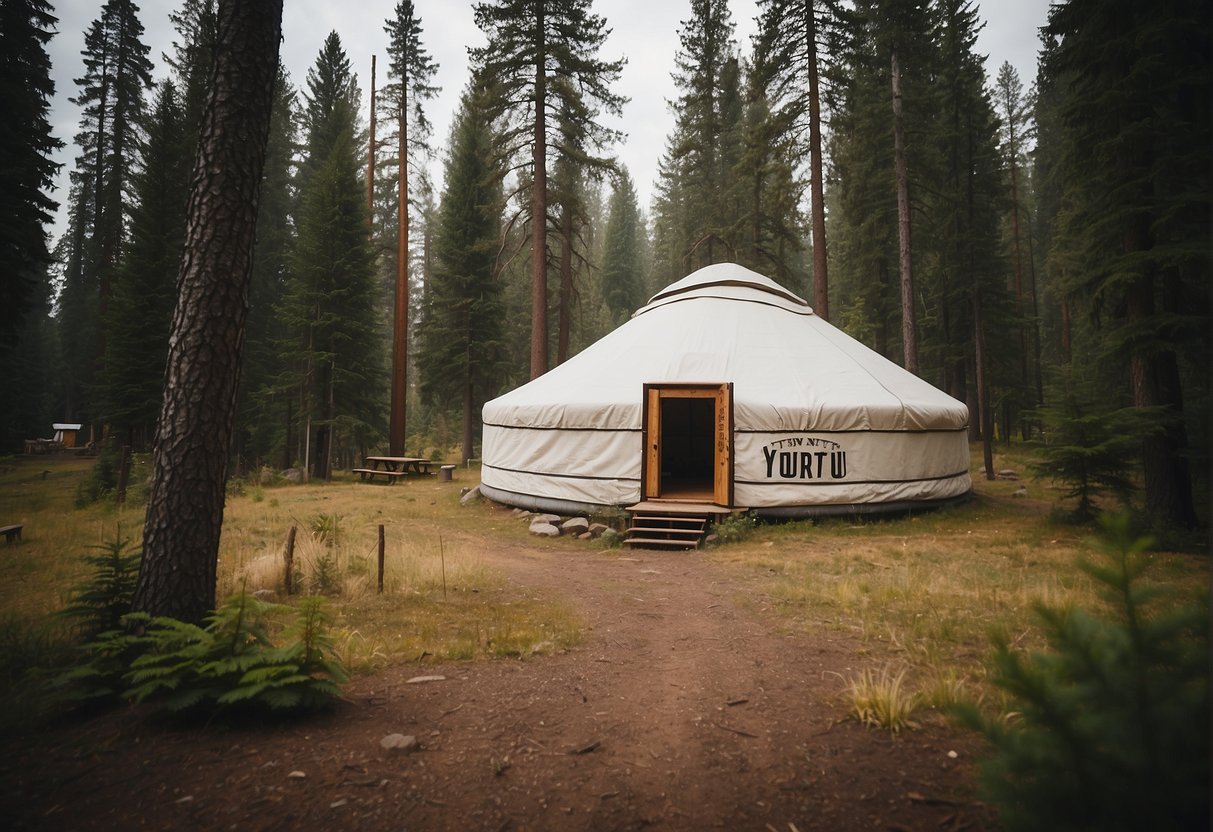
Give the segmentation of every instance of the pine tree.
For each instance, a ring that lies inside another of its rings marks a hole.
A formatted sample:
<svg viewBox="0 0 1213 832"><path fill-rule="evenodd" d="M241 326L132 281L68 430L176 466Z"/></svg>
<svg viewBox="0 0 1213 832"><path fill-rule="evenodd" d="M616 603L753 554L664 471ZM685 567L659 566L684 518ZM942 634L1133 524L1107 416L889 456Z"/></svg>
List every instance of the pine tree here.
<svg viewBox="0 0 1213 832"><path fill-rule="evenodd" d="M1144 411L1163 407L1162 431L1145 435L1142 444L1146 507L1156 522L1188 528L1195 524L1185 408L1184 363L1202 386L1208 378L1210 173L1206 154L1213 138L1208 102L1213 95L1210 32L1206 7L1195 0L1169 0L1146 9L1126 0L1108 3L1074 0L1051 7L1046 34L1054 40L1047 52L1047 74L1070 81L1059 93L1065 209L1059 216L1053 246L1071 253L1065 289L1072 303L1085 302L1127 360L1133 404ZM1204 351L1187 349L1191 343L1204 343Z"/></svg>
<svg viewBox="0 0 1213 832"><path fill-rule="evenodd" d="M502 319L501 289L494 270L500 234L501 173L493 157L493 139L481 94L473 88L465 92L451 135L450 149L445 168L445 187L438 215L434 247L434 271L426 296L417 357L422 379L421 392L428 401L443 407L458 403L462 412L462 460L472 459L475 430L480 407L496 390L500 382Z"/></svg>
<svg viewBox="0 0 1213 832"><path fill-rule="evenodd" d="M26 311L37 308L50 259L45 229L58 205L49 195L57 167L51 156L63 144L52 135L48 117L50 99L55 94L46 47L56 21L49 4L41 0L0 0L0 100L4 101L5 115L0 121L0 213L6 218L0 225L0 308L6 309L7 324L0 332L0 349L12 346L20 329L19 324Z"/></svg>
<svg viewBox="0 0 1213 832"><path fill-rule="evenodd" d="M296 92L284 67L280 65L275 86L257 224L257 232L250 283L249 310L237 413L236 456L265 464L273 451L283 454L281 468L291 468L294 449L290 440L294 400L290 391L278 388L280 364L278 346L285 337L281 322L274 312L283 299L289 277L294 231L295 195L292 174L297 150Z"/></svg>
<svg viewBox="0 0 1213 832"><path fill-rule="evenodd" d="M1009 184L1009 245L1020 342L1021 382L1025 389L1035 388L1035 406L1043 404L1043 379L1041 361L1039 307L1031 231L1032 226L1029 200L1030 184L1027 175L1027 153L1025 148L1034 133L1031 117L1031 98L1025 94L1017 72L1009 62L1004 62L999 70L994 89L995 104L1001 121L1001 152L1005 171Z"/></svg>
<svg viewBox="0 0 1213 832"><path fill-rule="evenodd" d="M1094 610L1036 607L1049 650L1025 654L1003 639L997 642L993 682L1011 696L1015 720L984 718L971 708L964 712L967 722L985 733L995 751L981 772L984 796L999 809L1001 827L1011 832L1046 829L1161 830L1176 832L1209 828L1210 728L1209 606L1207 593L1184 598L1146 581L1151 539L1132 539L1127 514L1106 521L1106 555L1094 562L1080 564L1102 595L1102 608Z"/></svg>
<svg viewBox="0 0 1213 832"><path fill-rule="evenodd" d="M987 477L993 478L992 451L996 354L1017 355L1014 341L999 342L997 334L1012 331L1013 314L1005 291L1004 264L999 256L1000 228L1004 197L1001 163L997 149L997 122L987 89L981 57L974 51L979 22L971 0L941 0L937 3L938 63L934 144L939 152L938 179L925 199L931 209L928 221L932 234L918 243L930 252L934 268L920 272L920 295L926 298L925 312L943 325L922 329L924 365L935 364L939 378L968 374L977 406L970 416L980 427ZM966 364L973 368L967 373L959 368Z"/></svg>
<svg viewBox="0 0 1213 832"><path fill-rule="evenodd" d="M215 43L217 36L217 13L215 0L182 0L181 8L169 16L179 39L173 41L173 54L164 57L173 74L183 106L185 128L192 152L200 125L207 90L206 86L214 56Z"/></svg>
<svg viewBox="0 0 1213 832"><path fill-rule="evenodd" d="M617 178L611 198L606 228L602 278L603 296L611 316L612 325L617 327L627 320L633 312L645 303L645 285L641 261L643 228L635 191L629 173L624 169Z"/></svg>
<svg viewBox="0 0 1213 832"><path fill-rule="evenodd" d="M529 156L530 189L529 212L531 239L531 323L530 374L535 378L548 370L548 162L550 134L563 117L566 124L576 121L570 114L581 113L579 146L586 159L615 140L617 133L602 126L597 120L601 111L618 116L624 100L609 89L621 72L623 61L606 62L596 56L609 32L603 19L590 11L590 0L498 0L475 5L476 23L488 36L488 46L470 51L477 72L492 94L487 114L492 121L504 115L506 127L500 138L501 155L522 165Z"/></svg>
<svg viewBox="0 0 1213 832"><path fill-rule="evenodd" d="M80 92L71 101L82 108L81 126L75 142L81 151L72 174L72 226L64 241L66 269L64 291L64 358L74 373L67 395L68 415L86 421L94 415L87 391L99 358L104 355L104 339L98 322L106 317L113 281L127 237L124 202L136 156L138 124L144 111L144 91L151 87L149 49L141 40L144 29L138 17L138 7L130 0L108 0L85 35L84 75L75 81ZM94 341L81 337L84 333L94 334Z"/></svg>
<svg viewBox="0 0 1213 832"><path fill-rule="evenodd" d="M191 141L186 136L184 114L175 86L166 81L160 84L141 144L141 158L132 176L133 205L131 209L130 242L114 282L112 299L106 321L106 352L102 377L103 419L116 431L125 435L128 444L143 447L150 441L161 404L169 327L176 296L176 280L185 233L185 208L188 197Z"/></svg>
<svg viewBox="0 0 1213 832"><path fill-rule="evenodd" d="M144 526L144 553L133 603L134 610L196 624L214 609L219 542L245 320L258 197L268 131L281 30L282 3L269 0L253 3L224 0L219 7L217 48L200 135L188 211L187 237L178 284L179 296L172 323L164 402L158 422L149 499Z"/></svg>
<svg viewBox="0 0 1213 832"><path fill-rule="evenodd" d="M407 360L409 301L408 251L409 245L409 154L415 150L428 153L429 123L422 104L439 91L430 83L438 67L431 59L421 41L422 29L411 0L401 0L396 5L394 17L387 20L385 30L390 36L388 51L390 62L389 77L397 79L384 90L385 106L394 113L399 132L397 144L397 214L398 218L392 349L389 451L392 455L404 455L406 434Z"/></svg>
<svg viewBox="0 0 1213 832"><path fill-rule="evenodd" d="M282 346L282 361L290 367L299 397L298 419L303 430L305 460L314 465L316 476L329 477L331 461L340 448L351 458L355 449L362 453L382 432L383 407L379 393L385 382L382 358L382 322L376 312L373 255L368 238L365 193L359 179L361 161L354 132L359 92L338 35L330 33L314 66L308 73L303 117L306 153L300 173L297 234L286 292L278 311L289 336Z"/></svg>
<svg viewBox="0 0 1213 832"><path fill-rule="evenodd" d="M661 242L658 282L668 283L702 266L737 258L732 236L737 217L729 215L726 195L734 187L730 162L736 162L740 154L739 111L740 81L733 37L735 27L726 0L691 0L691 18L682 22L674 78L680 96L675 104L676 122L659 168L655 220Z"/></svg>
<svg viewBox="0 0 1213 832"><path fill-rule="evenodd" d="M823 149L821 105L822 55L828 53L829 40L834 39L834 21L842 15L837 0L762 0L757 52L762 56L761 63L764 69L769 67L769 78L763 78L763 86L770 85L770 97L781 112L782 133L790 134L798 149L809 157L810 167L813 267L813 304L815 313L824 319L829 320L828 287L828 255L825 218Z"/></svg>

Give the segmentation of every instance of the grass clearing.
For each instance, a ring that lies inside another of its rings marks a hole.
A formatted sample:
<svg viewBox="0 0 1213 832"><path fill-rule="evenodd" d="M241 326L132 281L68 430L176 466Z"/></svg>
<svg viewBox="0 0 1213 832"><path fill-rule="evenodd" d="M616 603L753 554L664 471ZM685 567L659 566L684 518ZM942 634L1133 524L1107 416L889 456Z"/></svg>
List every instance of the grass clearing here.
<svg viewBox="0 0 1213 832"><path fill-rule="evenodd" d="M993 631L1021 649L1045 646L1033 607L1099 606L1092 582L1075 564L1096 554L1092 529L1054 524L1048 515L1057 490L1027 477L1018 481L975 481L977 496L967 504L935 512L883 520L841 518L759 525L700 555L744 578L747 602L775 611L789 630L829 629L858 635L860 674L870 668L869 688L880 689L881 669L897 666L898 692L917 720L946 711L957 701L976 701L997 712L1002 696L985 683ZM284 549L290 527L297 527L293 582L303 592L321 592L330 598L338 653L351 672L368 672L404 661L441 661L542 654L580 643L583 624L565 600L520 591L484 564L485 546L556 547L583 552L583 543L535 540L505 512L459 506L459 487L479 481L476 468L457 470L454 484L426 477L388 486L363 484L342 473L330 484L235 481L229 489L218 569L220 598L243 587L285 599ZM62 455L0 459L0 523L25 523L23 543L0 547L0 653L6 657L6 692L24 671L62 656L67 627L53 616L90 570L80 557L103 542L141 534L143 506L133 502L123 509L107 501L76 508L76 490L91 469L89 459ZM1156 551L1150 580L1198 592L1208 588L1207 557ZM376 593L379 525L385 528L384 594ZM1024 452L998 458L994 467L1027 471ZM136 460L138 482L146 480L146 461Z"/></svg>
<svg viewBox="0 0 1213 832"><path fill-rule="evenodd" d="M435 478L415 479L389 486L371 486L339 473L332 484L253 483L236 480L229 486L218 566L218 595L221 599L240 589L267 590L275 601L286 601L284 555L289 528L296 526L293 579L297 592L324 594L329 598L338 653L350 672L368 672L402 661L440 661L495 657L521 657L560 650L581 641L583 625L571 607L558 597L520 596L481 560L485 536L505 542L526 542L526 526L504 522L499 513L459 507L459 485L478 482L478 470L458 470L454 483L438 483ZM91 469L92 460L70 455L0 459L0 520L25 524L23 543L0 548L0 604L5 613L0 628L0 650L8 659L4 694L10 694L23 670L44 664L42 657L63 654L69 630L55 615L90 571L81 557L118 536L139 541L144 505L132 503L120 509L109 499L82 508L75 506L76 491ZM379 525L384 526L384 594L377 594Z"/></svg>
<svg viewBox="0 0 1213 832"><path fill-rule="evenodd" d="M857 634L871 669L861 697L853 684L849 698L858 709L881 679L879 668L896 660L906 669L900 692L907 699L912 692L917 709L947 711L956 701L975 701L995 710L1002 706L1002 694L985 685L992 633L1001 633L1018 648L1039 649L1046 645L1034 613L1035 606L1100 608L1093 581L1077 567L1078 560L1098 557L1096 535L1092 528L1060 525L1049 520L1050 503L1057 491L1026 476L1026 454L996 459L995 469L1012 468L1025 477L1017 482L975 478L976 498L969 503L929 513L882 520L842 518L760 525L746 541L713 549L708 557L762 582L761 604L779 613L793 630L827 628ZM1199 592L1208 590L1208 560L1203 555L1155 551L1149 580ZM1013 496L1022 487L1028 496Z"/></svg>

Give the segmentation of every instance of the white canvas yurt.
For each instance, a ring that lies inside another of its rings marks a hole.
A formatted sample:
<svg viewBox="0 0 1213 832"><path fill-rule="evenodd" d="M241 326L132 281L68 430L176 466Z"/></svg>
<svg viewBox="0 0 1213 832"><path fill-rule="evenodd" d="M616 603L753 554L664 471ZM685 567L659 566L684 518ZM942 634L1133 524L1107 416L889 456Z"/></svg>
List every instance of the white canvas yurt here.
<svg viewBox="0 0 1213 832"><path fill-rule="evenodd" d="M492 500L529 509L571 513L601 506L627 506L643 500L698 501L778 516L901 510L955 500L970 493L967 407L858 342L815 315L806 301L765 277L734 264L717 264L700 270L666 288L617 329L554 370L484 405L482 493Z"/></svg>

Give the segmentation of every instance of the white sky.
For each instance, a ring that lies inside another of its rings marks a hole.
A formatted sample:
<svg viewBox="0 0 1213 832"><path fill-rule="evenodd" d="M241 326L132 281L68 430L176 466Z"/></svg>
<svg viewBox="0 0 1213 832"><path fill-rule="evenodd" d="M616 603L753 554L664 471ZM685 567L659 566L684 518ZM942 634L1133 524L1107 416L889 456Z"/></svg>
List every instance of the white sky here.
<svg viewBox="0 0 1213 832"><path fill-rule="evenodd" d="M657 169L673 119L666 103L677 95L671 77L681 21L690 16L690 0L596 0L594 10L613 30L599 56L605 59L628 58L617 91L630 99L616 128L626 132L625 142L615 152L631 172L643 207L647 210ZM386 37L382 24L393 12L396 0L285 0L282 54L294 85L301 89L328 32L337 30L359 80L365 107L369 98L371 54L379 55L378 85L386 83ZM416 12L423 28L422 42L439 66L435 83L443 89L427 108L434 127L433 146L440 149L446 142L450 120L467 77L467 46L483 46L483 36L474 24L471 0L415 0ZM85 29L99 16L103 0L51 0L59 19L58 34L48 45L56 88L51 114L53 132L68 145L59 159L64 163L55 197L61 205L53 236L60 235L66 216L67 176L77 151L71 143L79 125L79 110L66 99L76 95L74 80L84 72L80 55ZM1034 79L1039 27L1044 24L1050 0L989 0L979 3L980 15L988 23L978 38L978 48L987 55L987 74L992 80L1003 61L1010 61L1017 69L1026 90ZM181 0L141 0L141 18L158 79L166 74L161 53L170 51L174 33L167 15L181 6ZM730 0L738 43L747 51L756 13L755 0ZM437 159L431 165L436 183L440 181L441 166Z"/></svg>

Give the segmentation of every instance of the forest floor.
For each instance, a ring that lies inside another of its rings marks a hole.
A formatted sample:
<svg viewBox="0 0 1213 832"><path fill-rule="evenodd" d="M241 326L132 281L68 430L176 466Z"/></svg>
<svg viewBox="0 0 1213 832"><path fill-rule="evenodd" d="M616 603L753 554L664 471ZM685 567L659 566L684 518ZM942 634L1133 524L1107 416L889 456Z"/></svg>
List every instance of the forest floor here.
<svg viewBox="0 0 1213 832"><path fill-rule="evenodd" d="M0 814L9 830L179 829L524 830L736 829L741 830L978 830L996 827L991 811L974 797L979 739L937 720L895 736L850 721L843 693L863 660L858 635L835 627L793 631L771 608L762 581L695 553L593 551L577 553L483 536L482 557L518 596L559 597L574 607L586 624L582 644L553 654L487 661L401 664L355 679L336 708L303 721L262 725L164 725L133 708L0 741ZM391 733L416 737L417 750L385 750L380 742Z"/></svg>

